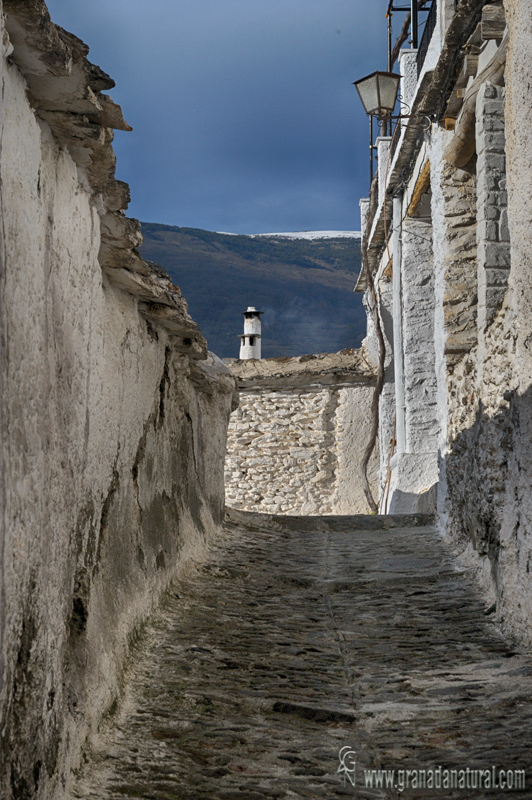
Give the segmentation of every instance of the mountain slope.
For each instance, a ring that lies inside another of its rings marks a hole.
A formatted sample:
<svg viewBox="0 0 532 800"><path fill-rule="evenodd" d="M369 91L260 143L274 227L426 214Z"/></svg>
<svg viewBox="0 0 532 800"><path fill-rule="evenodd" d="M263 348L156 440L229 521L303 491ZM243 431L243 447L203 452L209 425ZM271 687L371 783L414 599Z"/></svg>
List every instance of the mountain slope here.
<svg viewBox="0 0 532 800"><path fill-rule="evenodd" d="M243 329L242 311L250 304L263 311L263 357L300 355L306 353L335 352L346 347L358 347L365 333L365 317L360 296L352 292L360 266L360 243L358 238L338 237L296 239L279 235L250 236L218 233L142 222L143 241L142 256L163 266L187 298L190 313L202 329L211 349L221 357L238 357L239 335Z"/></svg>

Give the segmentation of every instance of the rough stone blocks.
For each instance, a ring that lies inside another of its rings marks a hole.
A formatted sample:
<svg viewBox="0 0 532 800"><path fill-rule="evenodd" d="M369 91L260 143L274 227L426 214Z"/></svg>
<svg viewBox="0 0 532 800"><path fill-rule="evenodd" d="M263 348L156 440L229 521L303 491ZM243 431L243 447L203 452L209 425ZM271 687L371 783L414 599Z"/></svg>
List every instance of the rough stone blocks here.
<svg viewBox="0 0 532 800"><path fill-rule="evenodd" d="M509 230L507 219L506 168L504 122L504 88L487 83L479 91L476 110L477 164L477 216L478 220L477 233L478 280L479 303L478 326L481 336L502 302L507 285L510 262Z"/></svg>

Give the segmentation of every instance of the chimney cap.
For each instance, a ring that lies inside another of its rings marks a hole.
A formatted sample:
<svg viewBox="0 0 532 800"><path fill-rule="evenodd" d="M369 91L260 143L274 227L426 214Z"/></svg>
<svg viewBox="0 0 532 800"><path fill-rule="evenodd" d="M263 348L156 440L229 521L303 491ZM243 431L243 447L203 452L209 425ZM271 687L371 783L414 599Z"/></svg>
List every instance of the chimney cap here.
<svg viewBox="0 0 532 800"><path fill-rule="evenodd" d="M265 312L257 310L254 306L249 306L245 312L242 312L243 315L251 315L249 316L260 315L264 313Z"/></svg>

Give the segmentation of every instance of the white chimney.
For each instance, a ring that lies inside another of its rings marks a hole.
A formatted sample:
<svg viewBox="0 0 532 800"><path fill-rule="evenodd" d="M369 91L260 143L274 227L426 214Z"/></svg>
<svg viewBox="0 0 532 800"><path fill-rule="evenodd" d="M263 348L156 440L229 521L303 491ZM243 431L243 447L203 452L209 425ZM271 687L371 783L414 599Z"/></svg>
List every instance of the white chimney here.
<svg viewBox="0 0 532 800"><path fill-rule="evenodd" d="M260 316L263 312L257 311L255 307L248 307L246 311L242 312L244 316L244 333L240 336L241 342L239 359L243 360L250 359L261 359L261 321Z"/></svg>

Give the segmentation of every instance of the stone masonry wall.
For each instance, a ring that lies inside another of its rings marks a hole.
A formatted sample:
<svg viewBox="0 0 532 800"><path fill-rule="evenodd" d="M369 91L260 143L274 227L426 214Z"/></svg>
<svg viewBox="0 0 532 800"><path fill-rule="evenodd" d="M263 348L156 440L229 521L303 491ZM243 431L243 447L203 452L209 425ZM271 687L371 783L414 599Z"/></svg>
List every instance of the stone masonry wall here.
<svg viewBox="0 0 532 800"><path fill-rule="evenodd" d="M510 269L515 259L513 241L511 247L508 219L531 203L530 192L527 199L520 196L513 206L507 198L505 130L511 137L516 123L504 108L505 89L488 83L481 87L477 98L476 115L477 171L478 343L458 361L454 362L448 372L448 431L445 467L447 476L446 529L468 566L476 570L503 625L521 640L530 643L532 639L530 620L532 600L528 586L532 552L525 519L529 489L521 491L518 476L526 475L526 470L516 467L526 436L523 432L520 401L530 393L516 375L522 362L517 343L521 327L519 317L526 304L513 289ZM514 185L527 185L522 165Z"/></svg>
<svg viewBox="0 0 532 800"><path fill-rule="evenodd" d="M515 356L511 326L512 312L507 305L501 308L506 294L510 265L510 250L507 211L505 150L504 89L488 83L482 86L477 97L476 114L477 172L478 344L451 368L448 378L449 389L447 470L449 499L448 528L453 538L475 551L486 574L492 573L489 582L493 591L493 581L499 569L500 540L509 451L512 445L512 427L509 404L504 395L512 384L512 364Z"/></svg>
<svg viewBox="0 0 532 800"><path fill-rule="evenodd" d="M530 246L530 223L532 204L532 168L530 156L532 149L532 65L530 57L530 43L532 39L532 18L528 0L504 0L509 33L509 39L505 78L505 117L509 227L511 244L511 269L507 304L511 312L505 334L514 349L511 381L507 381L508 412L513 427L513 439L508 452L508 478L506 486L499 564L499 608L507 626L521 639L532 645L532 593L530 589L530 576L532 568L532 421L532 254Z"/></svg>
<svg viewBox="0 0 532 800"><path fill-rule="evenodd" d="M439 174L440 186L435 189L443 194L443 247L444 259L442 309L443 313L440 324L444 327L438 333L443 345L443 368L440 374L440 402L440 414L446 417L442 426L445 432L445 441L440 443L443 455L439 473L445 477L440 483L439 506L447 531L455 541L466 536L467 522L464 518L464 507L471 493L471 486L468 477L475 465L475 423L478 406L477 382L478 378L477 350L478 334L477 308L478 298L476 157L473 157L465 169L458 169L445 162Z"/></svg>
<svg viewBox="0 0 532 800"><path fill-rule="evenodd" d="M445 293L443 301L444 324L446 333L445 344L445 353L447 364L450 368L477 343L477 255L476 226L476 165L473 158L465 169L456 169L445 163L442 174L442 185L446 234L445 273Z"/></svg>
<svg viewBox="0 0 532 800"><path fill-rule="evenodd" d="M477 191L478 327L481 335L500 307L507 290L510 263L510 247L507 205L505 147L504 104L505 88L486 83L482 86L477 98L476 121L477 163Z"/></svg>
<svg viewBox="0 0 532 800"><path fill-rule="evenodd" d="M332 488L336 469L336 454L332 446L334 418L338 401L337 390L306 391L301 388L282 392L260 391L240 393L240 408L233 414L228 435L228 453L226 463L226 502L228 506L244 510L260 510L268 513L321 514L332 513Z"/></svg>
<svg viewBox="0 0 532 800"><path fill-rule="evenodd" d="M221 361L207 354L205 340L187 313L185 301L166 275L139 259L137 224L124 216L128 188L115 180L111 125L125 127L119 108L100 91L113 85L108 76L86 60L87 46L52 24L41 0L13 1L3 3L1 76L3 94L0 123L0 406L1 421L0 610L0 795L3 800L60 800L68 795L68 779L104 715L117 704L128 652L143 623L180 566L191 556L198 556L219 527L224 514L223 461L234 380Z"/></svg>
<svg viewBox="0 0 532 800"><path fill-rule="evenodd" d="M240 387L240 406L232 415L228 433L228 450L226 462L226 502L228 506L243 510L297 515L365 513L369 510L360 486L359 470L362 453L369 435L369 410L372 396L371 373L354 385L319 385L319 374L299 375L296 386L282 386L284 373L292 369L297 359L289 359L277 364L279 388L270 379L267 386ZM376 491L378 455L374 454L370 468L371 481ZM258 370L265 366L263 362L253 362ZM253 383L253 377L248 374L246 384ZM329 379L335 375L325 371L324 377ZM254 368L247 365L248 372Z"/></svg>
<svg viewBox="0 0 532 800"><path fill-rule="evenodd" d="M468 568L477 572L490 598L486 605L521 644L532 645L532 253L530 246L532 195L532 73L531 59L532 19L529 0L503 0L507 27L490 25L489 20L501 20L501 3L453 2L438 3L445 40L418 109L435 114L433 126L423 142L431 165L431 201L434 296L435 365L438 433L438 514L441 531L458 547ZM374 255L383 244L377 217L369 252ZM415 373L406 380L414 411L421 410L422 400L414 398ZM398 171L390 177L389 195L399 190L404 174ZM398 166L402 153L413 162L406 143L396 151L395 161ZM411 432L417 435L420 421L412 416ZM410 357L413 343L405 341L405 361ZM386 447L388 430L383 425L382 447ZM404 303L409 309L416 305L411 296ZM462 38L471 22L469 42ZM479 28L473 15L483 14ZM455 126L451 123L463 99ZM415 275L404 277L415 285ZM434 36L430 48L439 44ZM475 48L480 52L475 66Z"/></svg>
<svg viewBox="0 0 532 800"><path fill-rule="evenodd" d="M483 351L477 347L454 368L449 399L449 444L447 463L449 501L448 531L454 541L467 552L469 561L484 574L486 585L496 599L496 589L499 578L501 551L501 532L503 525L509 459L513 444L514 414L511 389L513 383L512 366L515 355L515 340L512 334L512 312L505 303L487 330Z"/></svg>
<svg viewBox="0 0 532 800"><path fill-rule="evenodd" d="M438 416L441 423L438 507L442 523L449 532L456 523L451 520L455 498L458 507L462 503L456 496L468 492L465 476L470 467L467 442L457 440L457 432L471 430L474 425L477 399L475 388L478 375L476 353L478 337L477 320L477 225L476 160L474 156L465 169L457 169L441 159L441 152L436 152L430 162L437 167L431 174L433 197L436 201L433 215L435 240L437 247L436 281L436 358L438 382Z"/></svg>
<svg viewBox="0 0 532 800"><path fill-rule="evenodd" d="M530 354L532 308L530 238L530 209L532 205L530 151L532 146L531 121L532 117L530 51L532 24L529 4L523 0L505 0L509 37L504 89L487 84L481 87L477 100L476 130L479 173L478 214L483 227L479 235L479 346L454 374L466 387L451 409L449 465L452 473L448 530L453 539L461 544L467 562L478 572L495 605L498 618L522 643L532 644L532 593L529 586L532 567L532 503L530 490L532 471L532 358ZM460 400L465 411L458 413Z"/></svg>

